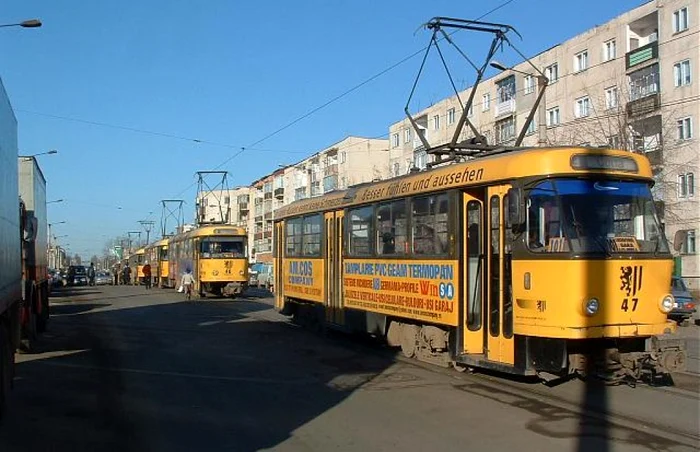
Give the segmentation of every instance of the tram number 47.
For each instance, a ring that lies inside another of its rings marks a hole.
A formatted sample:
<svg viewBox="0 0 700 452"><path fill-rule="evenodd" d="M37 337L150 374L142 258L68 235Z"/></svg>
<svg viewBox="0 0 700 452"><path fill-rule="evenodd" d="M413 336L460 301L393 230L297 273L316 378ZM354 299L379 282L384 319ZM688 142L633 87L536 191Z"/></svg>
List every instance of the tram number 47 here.
<svg viewBox="0 0 700 452"><path fill-rule="evenodd" d="M631 307L631 311L635 312L638 304L638 298L634 298L628 299L629 298L624 298L622 302L621 309L623 311L628 312Z"/></svg>

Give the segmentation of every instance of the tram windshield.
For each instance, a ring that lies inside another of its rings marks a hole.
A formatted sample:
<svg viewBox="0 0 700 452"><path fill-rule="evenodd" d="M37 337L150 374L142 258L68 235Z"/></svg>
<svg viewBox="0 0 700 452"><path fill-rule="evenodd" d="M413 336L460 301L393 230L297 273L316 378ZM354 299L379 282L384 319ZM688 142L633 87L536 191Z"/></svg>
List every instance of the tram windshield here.
<svg viewBox="0 0 700 452"><path fill-rule="evenodd" d="M627 182L598 180L558 179L542 182L529 192L526 225L528 247L535 252L570 252L576 254L667 253L669 248L659 225L649 184L641 182Z"/></svg>
<svg viewBox="0 0 700 452"><path fill-rule="evenodd" d="M215 238L211 238L203 239L200 244L201 258L241 258L246 257L246 241L244 237L217 237Z"/></svg>

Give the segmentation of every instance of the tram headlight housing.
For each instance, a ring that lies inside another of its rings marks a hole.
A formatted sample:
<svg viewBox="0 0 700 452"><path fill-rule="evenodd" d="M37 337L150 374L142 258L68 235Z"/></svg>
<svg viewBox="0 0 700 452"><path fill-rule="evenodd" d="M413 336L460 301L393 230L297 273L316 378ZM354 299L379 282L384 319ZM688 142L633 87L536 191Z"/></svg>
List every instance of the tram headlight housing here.
<svg viewBox="0 0 700 452"><path fill-rule="evenodd" d="M661 299L659 304L659 308L663 313L667 314L672 311L675 301L674 297L670 294L667 294Z"/></svg>
<svg viewBox="0 0 700 452"><path fill-rule="evenodd" d="M588 300L584 303L584 312L587 316L591 316L595 315L598 311L600 306L600 301L596 298L595 297Z"/></svg>

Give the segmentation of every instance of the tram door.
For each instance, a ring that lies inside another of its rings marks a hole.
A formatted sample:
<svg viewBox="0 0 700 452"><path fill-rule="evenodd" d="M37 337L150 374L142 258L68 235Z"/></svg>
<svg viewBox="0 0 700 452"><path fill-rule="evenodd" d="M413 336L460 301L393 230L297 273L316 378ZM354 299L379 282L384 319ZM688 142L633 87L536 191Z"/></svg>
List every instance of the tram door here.
<svg viewBox="0 0 700 452"><path fill-rule="evenodd" d="M274 263L273 267L274 277L274 290L275 306L278 310L282 309L284 304L283 276L283 255L285 251L284 242L284 222L280 221L275 224L273 238L274 236Z"/></svg>
<svg viewBox="0 0 700 452"><path fill-rule="evenodd" d="M342 271L343 232L343 211L325 213L325 282L326 290L325 303L326 321L333 324L340 325L344 325L343 298Z"/></svg>
<svg viewBox="0 0 700 452"><path fill-rule="evenodd" d="M463 196L462 217L464 221L462 242L463 246L462 255L464 260L463 267L462 284L464 321L462 326L463 334L463 353L470 354L484 354L485 338L483 321L484 315L484 282L485 266L484 243L484 215L483 201L465 192Z"/></svg>
<svg viewBox="0 0 700 452"><path fill-rule="evenodd" d="M513 322L513 315L511 265L512 231L508 224L507 197L508 185L488 187L484 204L486 221L483 230L486 235L485 254L486 272L484 298L485 315L483 321L485 326L486 348L486 356L488 360L514 365Z"/></svg>

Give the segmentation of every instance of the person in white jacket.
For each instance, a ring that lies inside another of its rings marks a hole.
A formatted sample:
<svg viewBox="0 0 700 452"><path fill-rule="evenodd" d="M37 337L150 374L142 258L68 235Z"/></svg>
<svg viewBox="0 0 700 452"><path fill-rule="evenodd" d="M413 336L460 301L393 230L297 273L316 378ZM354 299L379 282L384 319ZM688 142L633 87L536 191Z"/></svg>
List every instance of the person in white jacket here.
<svg viewBox="0 0 700 452"><path fill-rule="evenodd" d="M187 268L185 274L183 274L181 281L181 287L186 294L188 300L190 301L195 282L195 279L190 268Z"/></svg>

